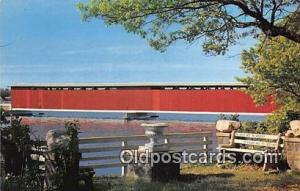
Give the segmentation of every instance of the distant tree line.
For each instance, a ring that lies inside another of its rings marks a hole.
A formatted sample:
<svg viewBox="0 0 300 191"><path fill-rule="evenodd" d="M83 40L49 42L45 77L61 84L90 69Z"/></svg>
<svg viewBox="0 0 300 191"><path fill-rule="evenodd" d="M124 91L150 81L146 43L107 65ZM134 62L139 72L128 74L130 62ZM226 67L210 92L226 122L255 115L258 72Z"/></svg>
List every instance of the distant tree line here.
<svg viewBox="0 0 300 191"><path fill-rule="evenodd" d="M11 94L10 89L6 88L1 88L0 90L0 94L1 100L7 100L8 96L9 98Z"/></svg>

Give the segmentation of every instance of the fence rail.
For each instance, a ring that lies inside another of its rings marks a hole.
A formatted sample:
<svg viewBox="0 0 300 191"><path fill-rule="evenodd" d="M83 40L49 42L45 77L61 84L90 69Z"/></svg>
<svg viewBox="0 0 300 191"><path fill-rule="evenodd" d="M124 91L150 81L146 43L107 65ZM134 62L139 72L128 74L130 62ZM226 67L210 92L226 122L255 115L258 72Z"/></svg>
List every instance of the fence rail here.
<svg viewBox="0 0 300 191"><path fill-rule="evenodd" d="M127 150L138 149L138 146L148 142L149 139L144 135L136 135L132 136L124 136L102 137L95 137L79 138L79 150L82 154L80 168L105 168L120 167L124 166L119 159L119 153L123 150ZM163 138L165 143L169 146L170 150L180 151L185 150L188 152L207 152L212 150L212 132L194 132L192 133L174 133L164 134Z"/></svg>

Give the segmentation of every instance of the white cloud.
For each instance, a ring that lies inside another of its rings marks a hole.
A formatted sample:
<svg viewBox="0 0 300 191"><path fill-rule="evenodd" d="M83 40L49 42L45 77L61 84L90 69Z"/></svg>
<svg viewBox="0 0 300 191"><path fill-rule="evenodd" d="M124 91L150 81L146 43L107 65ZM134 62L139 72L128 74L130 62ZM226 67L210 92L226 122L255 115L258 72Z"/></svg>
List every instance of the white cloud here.
<svg viewBox="0 0 300 191"><path fill-rule="evenodd" d="M62 52L61 54L65 55L69 55L88 54L93 54L97 53L106 54L115 54L119 55L128 54L126 55L140 54L144 52L146 48L145 47L137 46L112 46L108 47L98 47L86 49L82 49L68 50Z"/></svg>

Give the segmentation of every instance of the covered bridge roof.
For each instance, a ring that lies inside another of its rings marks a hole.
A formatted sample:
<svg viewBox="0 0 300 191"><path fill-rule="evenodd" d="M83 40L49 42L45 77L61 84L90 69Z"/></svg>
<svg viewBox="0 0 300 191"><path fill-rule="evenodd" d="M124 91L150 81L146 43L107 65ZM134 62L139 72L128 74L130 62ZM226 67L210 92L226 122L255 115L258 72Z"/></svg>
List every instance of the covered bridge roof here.
<svg viewBox="0 0 300 191"><path fill-rule="evenodd" d="M211 88L245 88L248 86L247 85L237 82L228 82L224 83L216 82L144 82L140 83L19 83L11 86L11 88L135 88L133 87L140 88L144 88L142 87L151 88L195 88L199 87L200 88L204 87Z"/></svg>

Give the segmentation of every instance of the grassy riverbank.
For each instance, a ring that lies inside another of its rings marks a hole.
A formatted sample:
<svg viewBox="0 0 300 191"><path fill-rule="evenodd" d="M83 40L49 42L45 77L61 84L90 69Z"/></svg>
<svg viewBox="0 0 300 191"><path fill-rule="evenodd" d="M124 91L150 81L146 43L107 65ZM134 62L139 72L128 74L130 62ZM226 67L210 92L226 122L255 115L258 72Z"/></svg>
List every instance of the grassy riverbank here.
<svg viewBox="0 0 300 191"><path fill-rule="evenodd" d="M300 190L300 173L289 173L267 174L257 167L249 166L241 166L233 168L222 169L215 166L189 166L187 165L182 168L182 175L177 181L173 181L166 183L155 182L151 183L138 180L131 180L118 177L99 177L95 178L95 190L147 190L151 191L158 190L168 191L179 190L177 191L186 190L200 190L219 191L217 190L226 191L248 191L252 190L275 191L296 191Z"/></svg>

